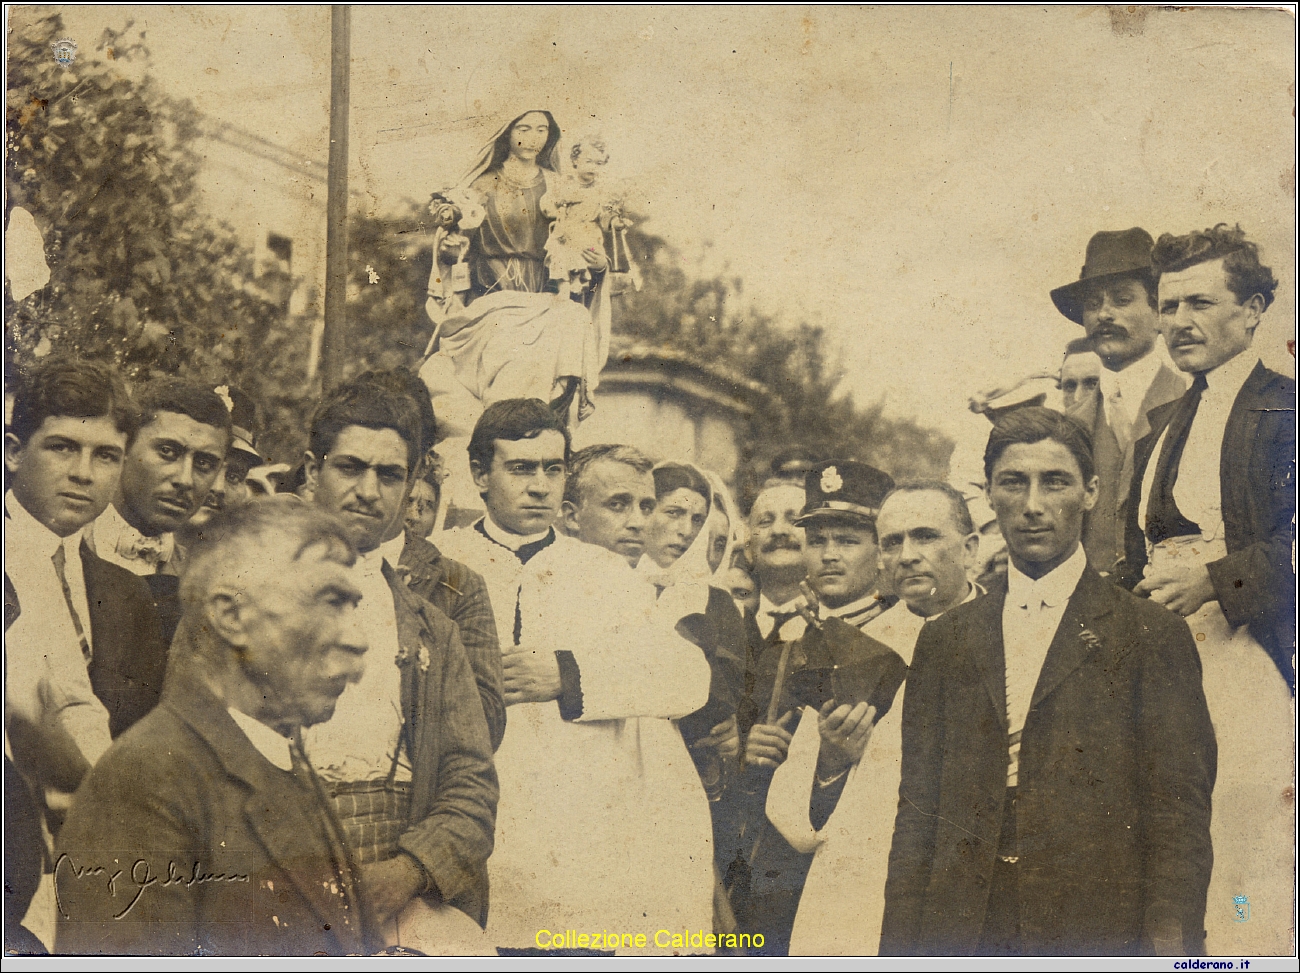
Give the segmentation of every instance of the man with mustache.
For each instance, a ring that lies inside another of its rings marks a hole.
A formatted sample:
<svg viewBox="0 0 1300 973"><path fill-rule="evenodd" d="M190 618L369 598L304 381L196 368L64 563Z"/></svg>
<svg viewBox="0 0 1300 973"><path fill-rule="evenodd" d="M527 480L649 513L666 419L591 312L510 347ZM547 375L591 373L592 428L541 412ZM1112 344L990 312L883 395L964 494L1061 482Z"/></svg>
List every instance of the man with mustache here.
<svg viewBox="0 0 1300 973"><path fill-rule="evenodd" d="M486 860L492 849L497 790L489 733L475 678L455 622L404 584L398 572L404 537L400 527L407 495L423 461L424 425L420 403L392 383L373 376L334 389L323 398L312 420L304 473L315 505L340 518L358 554L354 580L361 594L357 617L373 653L364 677L341 697L333 721L310 729L304 738L308 755L319 773L359 863L361 898L370 920L389 945L408 945L430 953L478 936L464 916L482 924L487 914Z"/></svg>
<svg viewBox="0 0 1300 973"><path fill-rule="evenodd" d="M1100 572L1111 573L1124 554L1125 507L1132 478L1134 444L1149 431L1148 412L1183 395L1187 383L1166 362L1157 345L1159 318L1156 305L1156 276L1151 265L1152 237L1144 230L1136 227L1125 231L1100 231L1089 240L1080 279L1051 291L1051 298L1062 315L1084 328L1086 339L1101 360L1100 400L1085 400L1065 410L1091 431L1100 492L1084 530L1084 547L1091 565Z"/></svg>
<svg viewBox="0 0 1300 973"><path fill-rule="evenodd" d="M160 705L110 748L81 788L55 847L59 953L173 955L347 955L376 949L358 897L357 871L338 822L303 754L302 731L330 719L340 696L373 663L356 620L361 593L355 581L355 553L341 524L323 512L289 498L272 498L224 516L192 551L182 583L185 607Z"/></svg>
<svg viewBox="0 0 1300 973"><path fill-rule="evenodd" d="M805 619L817 614L837 620L840 641L871 640L860 632L891 603L879 597L876 519L880 503L894 485L890 476L868 465L845 459L816 463L805 475L803 507L790 518L774 500L792 499L790 487L775 487L761 493L750 516L762 532L757 542L757 559L771 558L790 537L783 523L805 533L800 565L817 602L810 607L802 593L789 601L800 625L798 637L778 609L768 638L755 646L751 628L751 646L756 650L750 673L744 758L752 800L746 828L760 828L759 853L752 856L750 897L745 922L755 932L763 932L774 952L784 953L788 948L801 890L811 861L811 847L790 845L762 816L772 772L786 760L793 733L804 723L798 703L782 693L775 722L768 721L784 651L783 639L792 640L785 668L787 673L808 664L810 638ZM828 703L815 723L832 736L823 763L827 778L822 787L827 807L834 807L848 770L860 755L872 722L867 706L832 706Z"/></svg>
<svg viewBox="0 0 1300 973"><path fill-rule="evenodd" d="M1217 755L1194 641L1183 620L1101 578L1088 564L1080 542L1084 516L1096 503L1098 490L1087 433L1077 422L1052 409L1027 406L998 419L984 451L988 501L995 510L1011 556L1006 583L926 624L917 640L903 699L901 779L886 888L880 952L887 955L1200 954L1210 866L1210 797Z"/></svg>
<svg viewBox="0 0 1300 973"><path fill-rule="evenodd" d="M878 948L889 847L897 801L902 748L901 719L903 692L901 688L890 709L872 728L865 709L835 707L823 714L806 709L790 745L788 760L775 772L767 801L768 818L796 848L816 853L800 901L791 941L792 954L875 954ZM924 623L985 592L966 578L977 559L979 539L963 496L945 482L923 481L895 487L882 501L876 522L882 570L901 601L866 625L863 632L896 652L908 664ZM862 752L844 753L847 740L870 733ZM813 527L806 525L811 549L817 546Z"/></svg>
<svg viewBox="0 0 1300 973"><path fill-rule="evenodd" d="M199 510L217 478L231 442L230 408L210 387L168 377L146 385L136 399L142 422L127 444L118 491L110 505L87 530L85 537L92 550L104 559L145 578L153 595L164 641L169 645L180 616L179 583L185 552L176 544L175 533Z"/></svg>
<svg viewBox="0 0 1300 973"><path fill-rule="evenodd" d="M405 515L391 522L379 544L385 551L399 555L394 567L408 588L450 618L456 625L475 677L493 749L498 746L504 731L506 715L502 689L501 653L487 587L482 577L462 563L444 555L440 549L422 535L416 537L407 529L413 496L418 488L435 482L433 469L437 459L433 451L438 433L438 421L426 388L414 373L404 368L366 371L357 377L356 383L381 385L399 398L406 398L418 408L421 433L417 451L423 473L414 479L404 507Z"/></svg>
<svg viewBox="0 0 1300 973"><path fill-rule="evenodd" d="M803 531L795 522L806 500L802 482L779 470L788 454L793 465L808 459L800 449L783 452L773 463L773 474L755 499L749 514L746 550L751 567L749 574L757 590L748 596L758 604L744 613L748 651L742 698L737 707L738 732L744 744L741 751L742 769L749 763L749 748L775 767L783 758L789 743L788 714L770 724L764 718L772 680L766 680L767 696L759 679L759 665L765 658L770 667L772 654L780 655L782 641L791 641L802 635L805 623L797 608L805 603L799 586L807 574L803 559ZM777 842L784 863L774 869L783 884L774 890L764 874L755 872L751 860L756 842L767 833L762 804L769 767L760 764L759 769L746 774L725 791L720 816L731 820L717 829L725 845L716 851L731 904L741 928L763 933L774 954L783 953L786 943L773 940L771 930L751 925L751 916L765 918L768 900L775 901L778 915L783 906L788 913L787 930L794 914L787 901L789 886L801 886L809 859L796 853L776 834L767 839L769 846Z"/></svg>
<svg viewBox="0 0 1300 973"><path fill-rule="evenodd" d="M1293 568L1296 457L1294 380L1264 367L1253 343L1263 315L1273 301L1278 281L1241 230L1221 224L1206 230L1161 237L1152 256L1158 270L1162 330L1175 364L1195 380L1184 397L1151 414L1152 432L1137 446L1128 524L1128 558L1137 592L1187 618L1198 640L1207 699L1222 756L1214 794L1214 865L1206 917L1209 951L1264 954L1289 950L1294 887L1293 812L1286 794L1293 792L1294 724L1295 575Z"/></svg>
<svg viewBox="0 0 1300 973"><path fill-rule="evenodd" d="M184 551L201 537L202 529L223 511L238 509L253 497L245 484L250 470L265 463L255 447L257 424L257 407L250 397L240 389L227 385L214 387L213 392L226 403L231 413L231 444L218 474L198 511L176 531L176 540Z"/></svg>
<svg viewBox="0 0 1300 973"><path fill-rule="evenodd" d="M792 639L801 634L803 622L792 606L801 595L799 586L806 573L803 561L803 531L794 522L803 506L805 497L802 485L778 481L763 489L755 499L749 515L748 553L753 567L752 574L759 587L759 606L756 616L759 634L765 639L782 638Z"/></svg>

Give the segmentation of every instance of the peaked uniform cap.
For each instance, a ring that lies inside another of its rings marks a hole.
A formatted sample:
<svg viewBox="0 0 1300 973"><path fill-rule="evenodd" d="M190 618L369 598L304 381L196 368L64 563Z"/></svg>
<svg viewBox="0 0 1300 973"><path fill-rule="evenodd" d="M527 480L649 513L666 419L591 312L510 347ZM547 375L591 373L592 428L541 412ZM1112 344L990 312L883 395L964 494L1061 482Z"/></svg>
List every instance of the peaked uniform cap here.
<svg viewBox="0 0 1300 973"><path fill-rule="evenodd" d="M850 460L830 460L816 465L805 475L805 506L795 523L802 526L817 519L847 515L867 521L874 522L884 498L894 486L894 482L888 474L866 464Z"/></svg>

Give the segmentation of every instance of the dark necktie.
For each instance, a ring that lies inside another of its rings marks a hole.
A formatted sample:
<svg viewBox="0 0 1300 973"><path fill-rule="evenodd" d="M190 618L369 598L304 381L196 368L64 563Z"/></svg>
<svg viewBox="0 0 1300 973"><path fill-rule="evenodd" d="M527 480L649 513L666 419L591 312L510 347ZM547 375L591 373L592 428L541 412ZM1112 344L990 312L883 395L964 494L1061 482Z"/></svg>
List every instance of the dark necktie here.
<svg viewBox="0 0 1300 973"><path fill-rule="evenodd" d="M1201 533L1200 527L1186 519L1178 509L1173 493L1183 452L1207 382L1204 374L1198 374L1170 420L1157 463L1147 510L1145 529L1148 539L1153 543L1158 543L1168 538Z"/></svg>
<svg viewBox="0 0 1300 973"><path fill-rule="evenodd" d="M62 590L80 646L85 662L89 665L92 660L92 650L82 622L76 609L69 583L66 577L66 554L64 546L61 542L52 557L52 561L61 586Z"/></svg>
<svg viewBox="0 0 1300 973"><path fill-rule="evenodd" d="M783 612L781 611L772 611L768 613L774 622L773 627L766 640L767 642L772 643L779 641L782 627L788 622L800 614L796 611Z"/></svg>

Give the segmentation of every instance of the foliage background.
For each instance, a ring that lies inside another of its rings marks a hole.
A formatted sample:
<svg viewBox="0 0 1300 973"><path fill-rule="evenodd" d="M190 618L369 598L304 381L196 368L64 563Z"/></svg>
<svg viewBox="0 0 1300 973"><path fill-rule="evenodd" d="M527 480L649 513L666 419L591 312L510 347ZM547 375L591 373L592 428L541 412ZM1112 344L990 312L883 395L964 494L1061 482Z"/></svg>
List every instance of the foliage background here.
<svg viewBox="0 0 1300 973"><path fill-rule="evenodd" d="M5 286L6 376L55 348L111 360L134 382L167 372L214 384L230 382L248 391L263 408L263 450L275 460L291 461L301 454L312 401L321 391L307 370L316 311L290 315L288 295L297 283L255 264L252 251L226 223L200 208L196 183L200 116L190 102L169 95L145 72L136 80L115 69L115 61L148 62L148 49L132 24L105 33L94 51L82 50L68 68L53 60L49 44L64 34L61 18L55 14L11 32L6 107L6 217L14 204L28 208L44 235L52 279L45 288L17 303ZM687 352L765 386L771 393L741 432L741 494L752 494L777 450L797 442L827 456L856 457L890 471L896 478L944 475L952 442L914 421L886 417L880 401L864 407L839 390L849 368L820 326L779 321L747 307L740 276L693 277L669 241L634 229L629 241L644 277L644 288L621 297L614 328L630 340ZM416 364L431 330L421 306L431 259L420 204L413 202L397 214L354 214L349 225L349 375L369 368ZM369 283L368 266L380 280Z"/></svg>

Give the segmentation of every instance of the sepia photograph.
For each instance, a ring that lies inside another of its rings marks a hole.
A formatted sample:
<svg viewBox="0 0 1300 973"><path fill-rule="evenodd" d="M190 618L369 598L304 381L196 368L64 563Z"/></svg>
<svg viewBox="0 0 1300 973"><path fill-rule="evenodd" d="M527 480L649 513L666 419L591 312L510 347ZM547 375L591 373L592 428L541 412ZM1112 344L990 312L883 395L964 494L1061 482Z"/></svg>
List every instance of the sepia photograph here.
<svg viewBox="0 0 1300 973"><path fill-rule="evenodd" d="M1287 969L1296 961L1296 5L790 6L5 5L4 956L194 957L880 957L902 969L1119 956L1154 969Z"/></svg>

